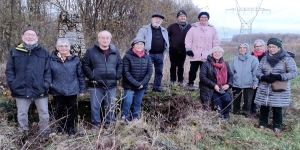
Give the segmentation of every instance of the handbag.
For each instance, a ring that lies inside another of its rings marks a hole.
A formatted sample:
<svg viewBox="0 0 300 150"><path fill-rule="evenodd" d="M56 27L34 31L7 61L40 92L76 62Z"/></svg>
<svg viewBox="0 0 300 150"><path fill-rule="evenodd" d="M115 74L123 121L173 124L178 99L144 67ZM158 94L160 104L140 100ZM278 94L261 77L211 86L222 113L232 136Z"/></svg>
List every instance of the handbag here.
<svg viewBox="0 0 300 150"><path fill-rule="evenodd" d="M279 92L286 91L287 87L287 85L288 81L276 81L272 83L271 86L272 90L276 92ZM286 72L286 68L284 59L282 59L283 69L284 67L284 72ZM270 74L272 71L272 69L270 65Z"/></svg>

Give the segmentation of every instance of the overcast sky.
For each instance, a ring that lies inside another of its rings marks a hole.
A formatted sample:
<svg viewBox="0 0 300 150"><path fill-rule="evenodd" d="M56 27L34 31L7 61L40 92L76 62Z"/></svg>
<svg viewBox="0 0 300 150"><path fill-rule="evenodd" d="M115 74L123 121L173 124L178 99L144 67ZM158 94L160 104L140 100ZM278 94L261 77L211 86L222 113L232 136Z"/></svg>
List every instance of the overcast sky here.
<svg viewBox="0 0 300 150"><path fill-rule="evenodd" d="M253 22L252 27L252 33L293 33L300 34L300 8L298 0L263 0L260 8L269 9L272 11L260 11L257 15ZM232 36L240 33L241 23L237 11L226 11L226 9L236 8L236 0L202 0L193 0L195 4L203 10L209 12L210 16L209 22L217 28L220 38L226 37L232 37ZM241 8L246 7L258 7L261 0L237 0L238 3ZM256 12L248 12L240 11L241 16L247 23L255 16Z"/></svg>

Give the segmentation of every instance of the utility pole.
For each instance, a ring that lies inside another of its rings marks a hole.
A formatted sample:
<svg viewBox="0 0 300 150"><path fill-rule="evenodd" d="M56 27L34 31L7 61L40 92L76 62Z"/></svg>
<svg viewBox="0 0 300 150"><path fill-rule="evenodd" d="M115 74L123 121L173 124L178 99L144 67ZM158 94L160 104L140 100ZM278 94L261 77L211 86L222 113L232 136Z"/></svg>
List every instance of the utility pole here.
<svg viewBox="0 0 300 150"><path fill-rule="evenodd" d="M236 8L226 9L226 11L237 11L239 18L241 23L240 34L251 34L252 32L252 24L258 13L260 11L265 12L263 11L268 11L272 12L271 11L270 9L260 8L263 0L261 0L261 1L257 7L240 7L240 6L237 1L238 0L234 0L236 1ZM253 12L255 13L254 17L249 20L250 21L245 21L245 19L243 19L242 14L239 12L247 12L245 11L250 11L251 13Z"/></svg>

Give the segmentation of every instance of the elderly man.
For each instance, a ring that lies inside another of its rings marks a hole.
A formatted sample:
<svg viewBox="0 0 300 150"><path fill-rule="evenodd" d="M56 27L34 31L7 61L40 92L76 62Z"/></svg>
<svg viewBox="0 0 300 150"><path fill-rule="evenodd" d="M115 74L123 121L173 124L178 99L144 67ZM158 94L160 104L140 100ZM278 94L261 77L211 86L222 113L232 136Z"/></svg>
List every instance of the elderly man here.
<svg viewBox="0 0 300 150"><path fill-rule="evenodd" d="M162 71L163 73L163 67L164 61L169 50L169 41L168 32L165 28L161 26L162 21L163 23L164 16L159 13L155 13L157 14L153 14L151 20L151 24L142 27L139 31L137 35L137 38L141 38L145 40L146 41L145 45L145 49L147 53L150 56L155 68L155 75L153 89L154 92L165 92L165 91L161 86L161 81L163 76Z"/></svg>
<svg viewBox="0 0 300 150"><path fill-rule="evenodd" d="M101 123L100 112L101 105L103 98L104 100L105 112L102 116L102 118L105 123L104 127L107 128L111 125L114 125L115 117L115 103L117 80L122 77L122 60L119 53L117 49L114 45L110 44L112 37L111 33L105 30L98 33L98 41L99 43L95 45L88 48L82 60L83 71L85 75L89 80L88 84L89 86L91 110L91 119L92 123L96 128Z"/></svg>
<svg viewBox="0 0 300 150"><path fill-rule="evenodd" d="M180 10L177 14L177 19L175 23L170 24L167 28L170 42L170 50L169 55L171 64L170 73L170 85L172 86L176 80L176 75L177 73L179 85L181 86L185 86L184 81L183 75L184 71L184 63L186 58L185 43L185 38L187 33L191 27L191 26L187 21L187 15L185 11L184 10Z"/></svg>
<svg viewBox="0 0 300 150"><path fill-rule="evenodd" d="M38 44L38 33L35 29L31 28L27 28L23 31L22 40L23 42L15 48L12 49L9 54L5 72L6 76L6 80L9 87L12 93L12 96L16 98L16 101L18 113L17 118L18 118L18 122L22 130L27 134L29 129L28 120L28 113L29 107L32 101L34 101L38 111L39 117L39 129L45 136L50 132L48 127L49 123L48 102L48 92L47 92L51 82L51 76L49 62L49 55L48 51Z"/></svg>

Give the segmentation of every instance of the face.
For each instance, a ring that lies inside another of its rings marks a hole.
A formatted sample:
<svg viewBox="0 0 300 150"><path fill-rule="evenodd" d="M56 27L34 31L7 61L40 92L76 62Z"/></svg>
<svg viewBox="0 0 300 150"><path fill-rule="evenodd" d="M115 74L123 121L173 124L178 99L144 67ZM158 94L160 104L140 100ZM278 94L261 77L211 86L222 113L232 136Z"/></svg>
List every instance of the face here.
<svg viewBox="0 0 300 150"><path fill-rule="evenodd" d="M281 49L279 47L273 44L269 44L268 47L267 47L270 54L273 55L277 53L279 53L277 52Z"/></svg>
<svg viewBox="0 0 300 150"><path fill-rule="evenodd" d="M139 42L135 43L133 47L138 51L140 52L144 50L144 43L142 42Z"/></svg>
<svg viewBox="0 0 300 150"><path fill-rule="evenodd" d="M69 54L70 52L70 45L66 44L68 43L60 42L62 43L58 43L56 46L57 51L58 50L61 55L65 56Z"/></svg>
<svg viewBox="0 0 300 150"><path fill-rule="evenodd" d="M108 47L111 41L111 39L110 34L106 32L102 32L98 38L98 43L99 41L100 46L104 47Z"/></svg>
<svg viewBox="0 0 300 150"><path fill-rule="evenodd" d="M32 45L38 42L38 38L37 34L33 31L31 30L26 31L22 36L22 39L25 44L26 42L26 44L31 46Z"/></svg>
<svg viewBox="0 0 300 150"><path fill-rule="evenodd" d="M200 23L204 23L208 22L208 17L205 15L201 15L200 18Z"/></svg>
<svg viewBox="0 0 300 150"><path fill-rule="evenodd" d="M254 46L254 50L258 52L262 52L260 51L264 50L264 45L260 42L256 42Z"/></svg>
<svg viewBox="0 0 300 150"><path fill-rule="evenodd" d="M247 48L246 45L242 44L241 44L238 49L240 54L245 54L247 52Z"/></svg>
<svg viewBox="0 0 300 150"><path fill-rule="evenodd" d="M163 21L163 19L159 17L153 17L151 20L152 26L157 28L158 27L160 26Z"/></svg>
<svg viewBox="0 0 300 150"><path fill-rule="evenodd" d="M181 22L186 22L187 17L185 16L187 15L182 14L178 16L178 21Z"/></svg>
<svg viewBox="0 0 300 150"><path fill-rule="evenodd" d="M216 50L216 51L212 53L212 57L216 60L218 60L223 57L223 54L221 50Z"/></svg>

